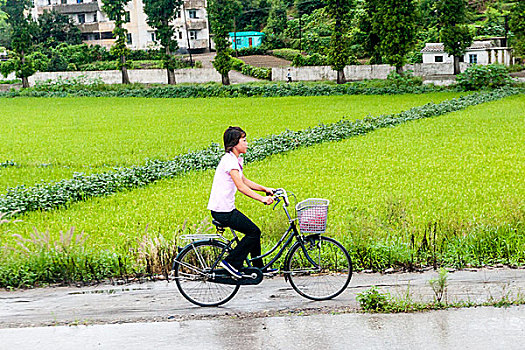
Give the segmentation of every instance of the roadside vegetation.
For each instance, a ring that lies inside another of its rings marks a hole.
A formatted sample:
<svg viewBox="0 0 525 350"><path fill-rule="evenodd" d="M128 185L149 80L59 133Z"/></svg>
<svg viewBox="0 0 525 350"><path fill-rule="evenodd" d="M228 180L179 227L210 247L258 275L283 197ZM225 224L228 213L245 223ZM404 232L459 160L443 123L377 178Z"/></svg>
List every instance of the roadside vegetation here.
<svg viewBox="0 0 525 350"><path fill-rule="evenodd" d="M376 313L402 313L449 309L454 308L462 308L488 306L501 307L509 307L515 305L521 305L525 304L525 296L519 291L515 293L508 291L498 298L491 298L483 302L479 302L470 300L464 300L458 301L448 300L447 290L448 286L448 271L441 267L437 277L428 281L429 285L434 293L433 301L419 301L414 299L409 286L404 294L399 296L394 296L387 292L383 292L378 287L373 286L369 289L357 294L357 300L363 312Z"/></svg>

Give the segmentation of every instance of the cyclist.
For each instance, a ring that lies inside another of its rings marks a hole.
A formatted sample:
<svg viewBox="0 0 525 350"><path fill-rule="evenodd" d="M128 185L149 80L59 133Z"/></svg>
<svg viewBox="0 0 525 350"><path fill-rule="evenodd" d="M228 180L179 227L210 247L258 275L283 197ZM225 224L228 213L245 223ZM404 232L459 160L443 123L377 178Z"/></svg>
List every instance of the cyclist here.
<svg viewBox="0 0 525 350"><path fill-rule="evenodd" d="M233 276L240 279L243 275L239 272L249 253L252 258L261 255L260 230L253 222L235 207L235 194L237 190L249 197L268 205L273 203L272 195L273 189L258 184L246 178L243 173L243 158L239 156L246 153L247 149L246 133L239 127L230 126L224 133L223 137L225 153L218 165L214 177L208 205L210 211L213 218L220 223L244 234L245 235L225 259L221 261L221 266ZM254 267L263 268L262 258L252 261ZM267 196L262 196L254 191L264 192Z"/></svg>

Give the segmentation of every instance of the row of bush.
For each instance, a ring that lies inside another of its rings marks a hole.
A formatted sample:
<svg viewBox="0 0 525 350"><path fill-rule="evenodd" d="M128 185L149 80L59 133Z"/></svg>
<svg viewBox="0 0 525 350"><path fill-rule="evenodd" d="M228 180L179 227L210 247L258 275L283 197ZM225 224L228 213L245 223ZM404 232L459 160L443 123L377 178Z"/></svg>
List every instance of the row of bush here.
<svg viewBox="0 0 525 350"><path fill-rule="evenodd" d="M318 53L314 53L310 55L304 54L299 50L285 48L283 49L277 49L270 51L272 55L292 62L292 65L296 67L309 66L326 66L331 65L329 61L328 56L322 55ZM359 65L359 62L355 56L350 56L348 59L347 65Z"/></svg>
<svg viewBox="0 0 525 350"><path fill-rule="evenodd" d="M405 85L401 86L386 82L380 87L376 81L369 81L336 85L328 83L296 83L288 84L282 83L244 84L225 86L214 83L187 85L158 85L147 87L141 84L119 85L104 84L101 80L87 81L89 80L81 78L50 81L39 83L32 88L0 92L0 97L66 97L70 96L85 97L140 97L163 98L196 98L219 97L227 98L246 97L324 96L337 95L357 95L361 94L372 95L398 94L409 93L424 93L442 91L448 88L431 85Z"/></svg>
<svg viewBox="0 0 525 350"><path fill-rule="evenodd" d="M21 186L8 189L7 193L0 196L0 212L17 212L21 213L38 210L49 210L93 197L104 196L127 189L143 186L163 178L172 177L193 170L201 170L216 167L223 153L222 148L217 144L213 144L207 148L202 150L180 155L169 161L151 160L142 165L128 168L121 168L105 173L86 175L79 173L72 178L53 183L41 184L34 187ZM299 131L286 131L278 135L272 135L253 141L245 158L247 162L261 160L271 155L323 142L340 140L369 132L378 128L394 126L412 120L433 117L482 103L495 100L518 93L518 89L501 89L490 92L481 92L442 102L438 104L428 104L410 109L401 113L353 121L344 119L332 124L320 125Z"/></svg>
<svg viewBox="0 0 525 350"><path fill-rule="evenodd" d="M70 71L91 71L114 70L119 70L118 66L117 61L98 61L90 63L77 66L73 64L68 65L67 70ZM160 69L164 68L163 60L144 60L132 61L128 61L129 69ZM191 64L190 60L179 58L174 59L175 69L190 68ZM198 61L194 62L194 66L198 68L202 67L202 63Z"/></svg>
<svg viewBox="0 0 525 350"><path fill-rule="evenodd" d="M243 74L254 77L255 78L267 80L271 80L272 72L271 68L267 68L257 67L250 65L246 63L240 59L232 57L233 69L242 73Z"/></svg>

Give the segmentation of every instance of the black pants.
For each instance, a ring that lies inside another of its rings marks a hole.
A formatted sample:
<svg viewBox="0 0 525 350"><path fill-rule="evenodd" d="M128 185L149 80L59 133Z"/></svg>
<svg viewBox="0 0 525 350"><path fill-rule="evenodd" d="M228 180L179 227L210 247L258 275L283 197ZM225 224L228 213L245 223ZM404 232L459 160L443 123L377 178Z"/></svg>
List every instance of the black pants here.
<svg viewBox="0 0 525 350"><path fill-rule="evenodd" d="M260 241L261 231L252 221L238 210L236 209L230 212L219 212L211 211L211 214L214 219L222 224L231 228L236 231L243 233L245 235L225 259L229 263L234 267L238 269L242 268L244 263L249 253L252 259L253 258L261 255L261 245ZM252 261L253 267L263 268L263 263L262 259L259 259Z"/></svg>

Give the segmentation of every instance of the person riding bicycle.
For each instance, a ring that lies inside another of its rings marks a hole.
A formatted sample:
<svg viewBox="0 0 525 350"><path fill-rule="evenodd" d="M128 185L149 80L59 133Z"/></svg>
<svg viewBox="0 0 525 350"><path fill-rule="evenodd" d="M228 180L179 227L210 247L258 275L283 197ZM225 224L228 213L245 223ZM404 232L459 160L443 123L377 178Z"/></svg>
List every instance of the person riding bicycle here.
<svg viewBox="0 0 525 350"><path fill-rule="evenodd" d="M243 268L243 264L249 254L253 258L261 255L260 230L252 221L235 207L235 194L237 190L249 197L268 205L273 203L272 189L258 184L246 178L243 173L243 158L239 156L246 153L247 147L246 132L239 127L230 126L224 133L223 137L225 153L218 165L214 177L211 191L207 208L211 211L212 217L223 225L231 228L245 235L225 259L221 261L221 266L233 276L239 278L243 277L239 270ZM251 262L255 268L260 268L264 265L262 259L257 259ZM264 192L267 196L262 196L254 191Z"/></svg>

